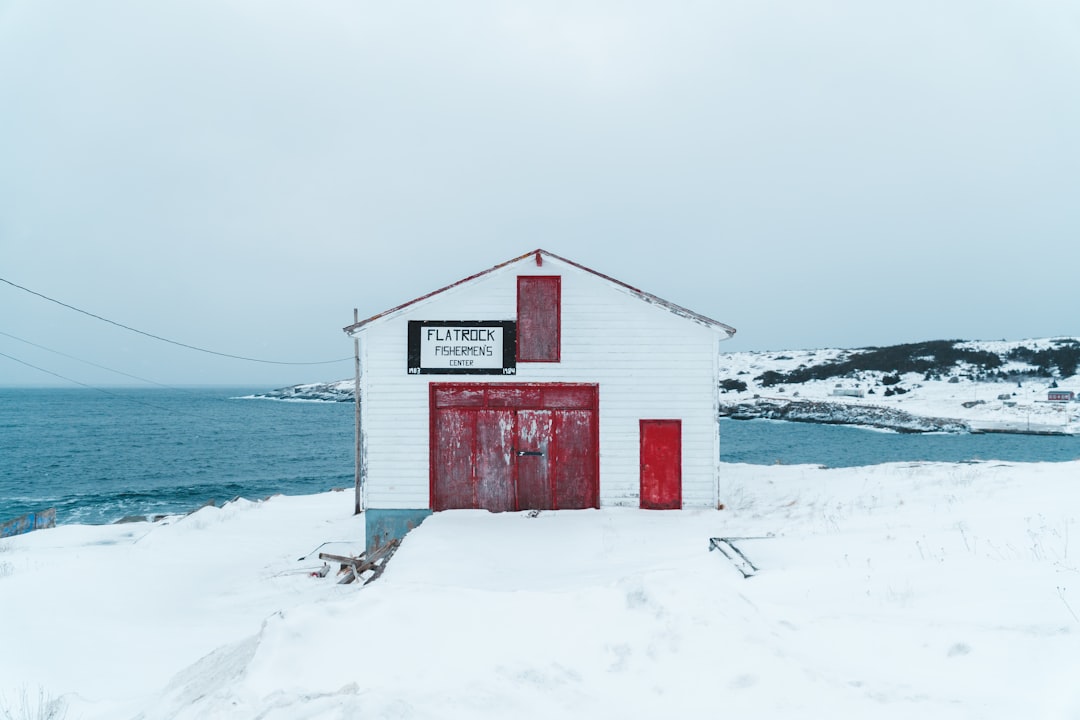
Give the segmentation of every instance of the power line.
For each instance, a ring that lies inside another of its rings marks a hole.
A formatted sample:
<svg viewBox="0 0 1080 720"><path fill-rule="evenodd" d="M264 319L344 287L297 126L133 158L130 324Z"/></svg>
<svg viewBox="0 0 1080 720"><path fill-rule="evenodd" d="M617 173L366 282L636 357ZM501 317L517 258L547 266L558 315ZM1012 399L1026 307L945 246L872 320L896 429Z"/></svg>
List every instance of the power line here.
<svg viewBox="0 0 1080 720"><path fill-rule="evenodd" d="M190 392L182 388L178 388L112 368L68 354L27 340L0 330L0 335L7 337L26 344L61 356L88 365L143 382L159 386L163 388L185 392Z"/></svg>
<svg viewBox="0 0 1080 720"><path fill-rule="evenodd" d="M199 347L173 340L120 323L79 308L17 284L4 278L0 278L0 281L28 293L71 310L129 331L157 340L188 349L223 357L266 364L287 365L317 365L330 364L352 360L352 356L333 360L310 362L295 362L268 360L230 354Z"/></svg>
<svg viewBox="0 0 1080 720"><path fill-rule="evenodd" d="M155 409L203 419L197 415L175 410L175 409L141 401L132 398L81 382L30 363L2 352L0 352L0 357L4 357L28 367L78 385L125 401L147 406Z"/></svg>

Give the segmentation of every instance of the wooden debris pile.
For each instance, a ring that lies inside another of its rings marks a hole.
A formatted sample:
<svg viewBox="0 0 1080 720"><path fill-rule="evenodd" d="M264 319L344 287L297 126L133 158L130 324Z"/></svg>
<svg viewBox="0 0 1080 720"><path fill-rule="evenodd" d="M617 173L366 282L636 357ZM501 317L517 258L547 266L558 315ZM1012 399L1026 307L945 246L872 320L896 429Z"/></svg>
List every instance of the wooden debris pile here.
<svg viewBox="0 0 1080 720"><path fill-rule="evenodd" d="M356 556L346 556L323 552L319 552L319 559L326 561L322 569L311 574L318 577L325 577L329 572L331 567L330 563L339 563L338 584L349 584L360 580L365 585L380 577L386 566L401 541L396 539L385 545L379 547L370 553L364 552Z"/></svg>

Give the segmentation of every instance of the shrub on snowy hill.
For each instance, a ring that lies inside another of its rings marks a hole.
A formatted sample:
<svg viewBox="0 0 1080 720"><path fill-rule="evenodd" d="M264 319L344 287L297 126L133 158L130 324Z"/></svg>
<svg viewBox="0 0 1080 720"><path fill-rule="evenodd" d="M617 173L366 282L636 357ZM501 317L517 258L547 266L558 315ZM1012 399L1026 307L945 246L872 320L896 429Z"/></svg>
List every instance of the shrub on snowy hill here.
<svg viewBox="0 0 1080 720"><path fill-rule="evenodd" d="M1080 341L1072 338L1053 340L1054 347L1036 351L1026 346L1019 346L1008 353L1008 359L1027 363L1038 368L1041 374L1047 377L1052 376L1055 367L1061 378L1067 378L1076 375L1077 369L1080 364Z"/></svg>
<svg viewBox="0 0 1080 720"><path fill-rule="evenodd" d="M855 350L839 358L817 365L797 368L787 373L767 371L755 379L764 387L782 383L802 383L812 380L824 380L840 377L849 377L860 372L878 372L890 375L898 383L900 375L911 372L931 376L946 374L959 368L968 368L982 377L1003 366L1005 361L995 352L958 346L960 340L937 340Z"/></svg>
<svg viewBox="0 0 1080 720"><path fill-rule="evenodd" d="M776 371L770 370L763 373L755 379L761 387L770 387L785 382L791 382L785 378L788 376Z"/></svg>

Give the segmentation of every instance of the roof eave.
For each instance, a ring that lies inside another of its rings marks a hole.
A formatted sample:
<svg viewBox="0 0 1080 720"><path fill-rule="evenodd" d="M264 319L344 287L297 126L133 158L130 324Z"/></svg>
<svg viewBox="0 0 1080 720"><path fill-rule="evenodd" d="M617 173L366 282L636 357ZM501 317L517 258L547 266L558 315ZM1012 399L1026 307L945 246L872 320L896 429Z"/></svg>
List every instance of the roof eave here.
<svg viewBox="0 0 1080 720"><path fill-rule="evenodd" d="M351 335L371 323L392 315L422 301L518 262L522 261L532 256L546 256L601 278L628 291L643 301L660 306L679 316L710 328L721 331L729 339L735 335L736 329L728 325L676 304L558 255L542 249L536 249L477 273L463 279L343 328L344 332Z"/></svg>
<svg viewBox="0 0 1080 720"><path fill-rule="evenodd" d="M727 340L736 333L736 329L726 324L659 297L580 264L550 252L538 250L544 254L562 262L599 277L630 292L644 301L658 305L680 316L695 322L725 332Z"/></svg>
<svg viewBox="0 0 1080 720"><path fill-rule="evenodd" d="M504 262L416 298L365 319L361 320L343 328L344 332L350 334L373 322L396 313L424 300L470 282L478 278L525 259L542 250L535 250Z"/></svg>

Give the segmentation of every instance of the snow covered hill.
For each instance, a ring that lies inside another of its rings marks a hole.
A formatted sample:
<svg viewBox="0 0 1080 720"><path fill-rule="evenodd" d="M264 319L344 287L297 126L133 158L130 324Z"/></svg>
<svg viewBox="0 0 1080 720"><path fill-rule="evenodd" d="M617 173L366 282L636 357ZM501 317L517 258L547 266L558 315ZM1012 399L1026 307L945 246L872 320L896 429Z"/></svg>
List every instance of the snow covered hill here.
<svg viewBox="0 0 1080 720"><path fill-rule="evenodd" d="M1075 374L1080 356L1080 339L1061 337L1015 341L934 341L877 348L734 352L720 354L721 400L719 414L736 419L764 418L808 422L861 425L906 432L999 432L1059 434L1080 434L1080 402L1048 402L1048 392L1053 389L1070 390L1080 396L1080 375ZM252 397L285 400L353 402L354 382L350 379L333 382L304 384L270 391Z"/></svg>
<svg viewBox="0 0 1080 720"><path fill-rule="evenodd" d="M738 419L759 417L799 421L866 425L902 431L1080 433L1080 402L1048 402L1048 392L1053 389L1080 391L1080 375L1075 374L1074 356L1080 355L1080 342L1072 337L1007 342L940 341L878 348L726 353L721 355L721 414Z"/></svg>

